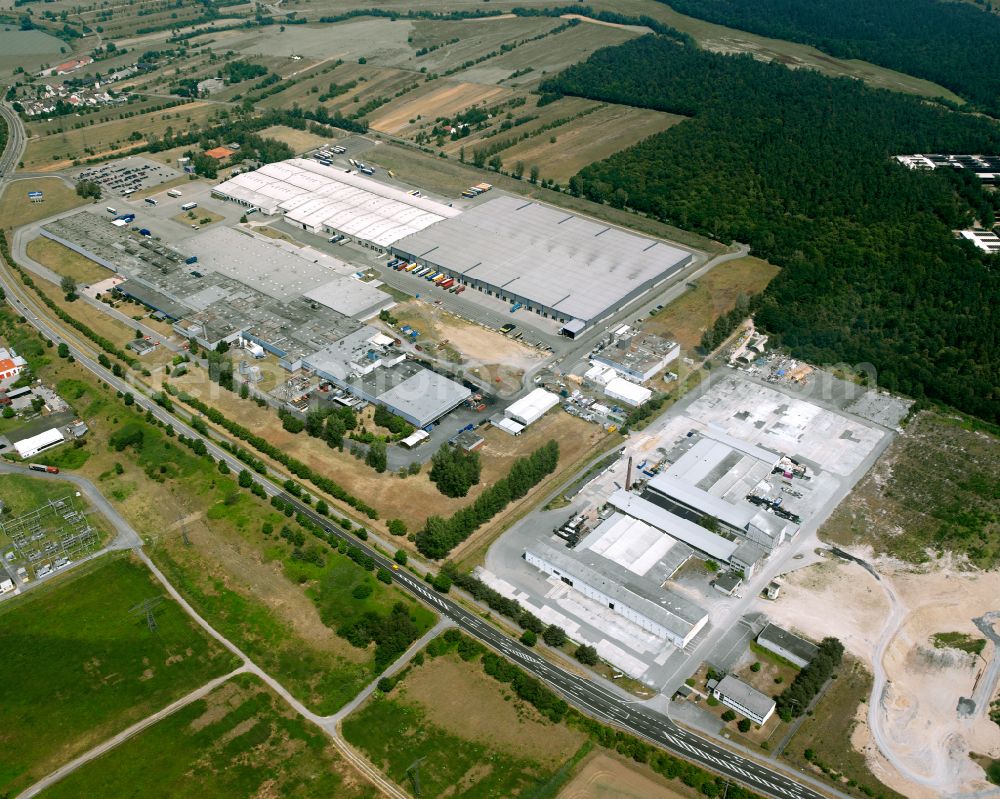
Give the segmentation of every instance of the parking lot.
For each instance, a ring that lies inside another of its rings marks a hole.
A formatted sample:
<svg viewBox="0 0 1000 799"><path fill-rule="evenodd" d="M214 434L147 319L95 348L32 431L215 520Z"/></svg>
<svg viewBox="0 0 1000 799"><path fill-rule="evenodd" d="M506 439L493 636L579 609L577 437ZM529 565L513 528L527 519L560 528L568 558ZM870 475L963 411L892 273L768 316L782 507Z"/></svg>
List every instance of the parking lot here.
<svg viewBox="0 0 1000 799"><path fill-rule="evenodd" d="M170 167L152 161L142 157L135 156L89 168L75 174L74 178L79 181L87 180L96 182L106 194L125 197L137 192L145 190L180 177L182 173Z"/></svg>

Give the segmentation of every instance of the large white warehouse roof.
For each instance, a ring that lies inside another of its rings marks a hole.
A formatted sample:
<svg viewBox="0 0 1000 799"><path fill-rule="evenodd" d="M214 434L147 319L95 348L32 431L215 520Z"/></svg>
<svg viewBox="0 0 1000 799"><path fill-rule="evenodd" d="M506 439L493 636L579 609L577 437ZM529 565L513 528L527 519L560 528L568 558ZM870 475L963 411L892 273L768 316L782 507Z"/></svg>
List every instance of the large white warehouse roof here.
<svg viewBox="0 0 1000 799"><path fill-rule="evenodd" d="M18 455L22 458L32 457L40 452L58 444L64 441L64 437L61 431L57 428L52 428L48 430L29 438L14 443Z"/></svg>
<svg viewBox="0 0 1000 799"><path fill-rule="evenodd" d="M349 173L306 159L297 158L262 166L258 170L238 175L214 188L216 194L259 208L266 214L284 212L289 221L320 232L329 228L380 246L387 246L436 222L459 215L461 211L427 198L411 196L404 191L355 173Z"/></svg>
<svg viewBox="0 0 1000 799"><path fill-rule="evenodd" d="M559 396L542 388L536 388L527 395L509 406L505 411L506 416L526 426L536 421L550 409L559 403Z"/></svg>
<svg viewBox="0 0 1000 799"><path fill-rule="evenodd" d="M646 287L673 274L691 261L691 254L679 248L549 206L512 196L501 196L482 203L452 219L411 236L397 245L399 250L457 275L502 289L505 294L525 298L529 304L550 308L558 315L586 321L595 320Z"/></svg>

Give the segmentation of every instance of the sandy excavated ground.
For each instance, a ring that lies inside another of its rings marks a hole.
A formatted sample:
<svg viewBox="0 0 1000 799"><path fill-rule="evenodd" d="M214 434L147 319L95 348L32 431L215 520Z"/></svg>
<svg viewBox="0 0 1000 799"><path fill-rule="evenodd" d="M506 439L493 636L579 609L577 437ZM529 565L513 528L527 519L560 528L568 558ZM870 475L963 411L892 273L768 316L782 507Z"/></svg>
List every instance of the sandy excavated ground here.
<svg viewBox="0 0 1000 799"><path fill-rule="evenodd" d="M883 699L883 733L890 752L879 751L867 723L867 704L859 707L852 745L865 755L874 774L895 790L915 799L928 799L996 788L985 781L983 770L969 758L970 752L1000 758L1000 726L989 720L987 707L979 707L973 719L959 719L956 707L960 697L971 697L987 663L997 656L993 644L988 642L980 658L955 649L935 649L930 639L934 633L959 632L983 638L971 619L1000 608L1000 574L963 571L943 561L925 570L887 559L873 560L871 552L854 552L874 565L882 577L881 583L857 564L832 559L783 576L783 593L777 602L767 603L766 612L777 623L800 631L816 641L829 634L837 637L872 670L874 653L891 611L884 584L894 591L903 614L901 624L886 649L883 662L888 682Z"/></svg>

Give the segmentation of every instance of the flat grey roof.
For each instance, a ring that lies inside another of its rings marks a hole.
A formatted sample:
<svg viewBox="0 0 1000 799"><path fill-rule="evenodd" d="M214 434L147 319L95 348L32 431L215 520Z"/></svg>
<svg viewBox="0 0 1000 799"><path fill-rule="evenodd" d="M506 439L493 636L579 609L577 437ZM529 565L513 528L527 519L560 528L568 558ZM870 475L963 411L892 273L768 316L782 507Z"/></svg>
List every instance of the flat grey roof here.
<svg viewBox="0 0 1000 799"><path fill-rule="evenodd" d="M769 623L758 635L758 643L765 645L769 643L780 647L792 653L807 662L812 660L818 652L818 647L809 641L795 634L776 625Z"/></svg>
<svg viewBox="0 0 1000 799"><path fill-rule="evenodd" d="M685 638L708 614L704 609L677 593L640 579L633 573L587 549L572 550L556 548L545 542L532 543L527 551L547 561L645 616L681 638Z"/></svg>
<svg viewBox="0 0 1000 799"><path fill-rule="evenodd" d="M390 295L360 280L350 277L337 276L333 279L305 293L305 297L348 316L362 318L378 311L394 302Z"/></svg>
<svg viewBox="0 0 1000 799"><path fill-rule="evenodd" d="M623 513L643 521L686 543L695 549L723 562L728 562L731 556L738 546L737 542L731 541L672 513L624 489L618 489L608 498L608 502Z"/></svg>
<svg viewBox="0 0 1000 799"><path fill-rule="evenodd" d="M479 280L579 320L593 320L646 283L667 277L688 263L692 255L684 250L523 198L499 196L396 242L395 248L470 279Z"/></svg>
<svg viewBox="0 0 1000 799"><path fill-rule="evenodd" d="M442 416L471 395L471 390L460 384L412 361L404 361L390 367L380 368L349 382L359 385L366 393L375 396L377 400L419 420L422 426Z"/></svg>
<svg viewBox="0 0 1000 799"><path fill-rule="evenodd" d="M735 505L673 475L668 472L662 472L650 480L646 487L651 490L717 519L738 529L745 529L756 513L753 507Z"/></svg>
<svg viewBox="0 0 1000 799"><path fill-rule="evenodd" d="M774 706L774 700L754 688L731 675L726 675L718 684L714 690L750 710L760 717L766 716Z"/></svg>

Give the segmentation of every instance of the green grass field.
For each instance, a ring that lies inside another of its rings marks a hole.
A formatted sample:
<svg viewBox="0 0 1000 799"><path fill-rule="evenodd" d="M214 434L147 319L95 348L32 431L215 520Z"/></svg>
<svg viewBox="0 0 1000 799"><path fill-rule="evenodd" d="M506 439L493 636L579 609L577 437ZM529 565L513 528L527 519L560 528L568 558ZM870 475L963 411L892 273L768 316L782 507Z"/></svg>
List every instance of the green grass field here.
<svg viewBox="0 0 1000 799"><path fill-rule="evenodd" d="M477 797L537 796L554 772L529 758L520 758L500 751L480 742L457 736L427 720L426 715L420 708L388 698L379 698L345 720L343 730L346 739L366 753L370 759L399 784L412 787L406 772L411 764L423 758L419 771L421 796L427 798L448 796L452 799L470 799Z"/></svg>
<svg viewBox="0 0 1000 799"><path fill-rule="evenodd" d="M960 650L970 654L977 655L981 654L987 643L984 638L979 638L960 632L943 632L932 635L932 642L935 648L951 648Z"/></svg>
<svg viewBox="0 0 1000 799"><path fill-rule="evenodd" d="M241 675L69 776L41 795L52 799L84 797L118 797L169 798L191 794L220 799L242 799L252 797L335 797L339 799L373 799L379 795L375 788L367 783L336 753L327 737L317 728L292 713L283 702L267 690L256 678Z"/></svg>
<svg viewBox="0 0 1000 799"><path fill-rule="evenodd" d="M157 632L150 632L145 619L129 613L130 608L145 599L164 595L162 589L142 566L122 556L108 556L0 606L0 706L4 710L0 736L0 792L17 793L47 773L106 738L237 665L234 657L206 637L173 601L163 601L156 612Z"/></svg>
<svg viewBox="0 0 1000 799"><path fill-rule="evenodd" d="M249 656L278 679L301 701L317 713L331 714L344 705L376 676L374 646L360 651L338 636L321 643L307 639L252 593L228 587L223 579L206 579L199 568L200 560L195 553L177 552L170 554L162 548L153 556L171 581L203 615L225 635L235 641ZM285 568L294 583L302 574L313 586L307 591L319 609L321 620L334 630L368 612L388 613L396 602L404 602L421 634L435 624L433 613L405 596L401 591L383 584L344 556L331 552L323 569L297 561L288 562ZM372 594L361 601L352 595L359 584L369 584ZM285 555L280 546L274 544L267 554L275 560Z"/></svg>

